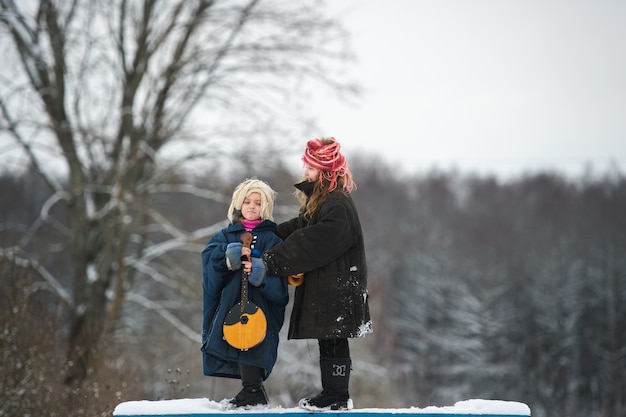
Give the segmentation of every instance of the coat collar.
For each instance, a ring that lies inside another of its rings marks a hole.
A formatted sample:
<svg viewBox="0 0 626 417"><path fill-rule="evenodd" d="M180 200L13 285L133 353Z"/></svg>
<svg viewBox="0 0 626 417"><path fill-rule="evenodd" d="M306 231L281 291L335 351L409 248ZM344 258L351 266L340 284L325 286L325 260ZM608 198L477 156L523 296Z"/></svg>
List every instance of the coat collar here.
<svg viewBox="0 0 626 417"><path fill-rule="evenodd" d="M312 194L316 184L315 182L308 181L304 181L294 185L299 190L303 192L309 198Z"/></svg>

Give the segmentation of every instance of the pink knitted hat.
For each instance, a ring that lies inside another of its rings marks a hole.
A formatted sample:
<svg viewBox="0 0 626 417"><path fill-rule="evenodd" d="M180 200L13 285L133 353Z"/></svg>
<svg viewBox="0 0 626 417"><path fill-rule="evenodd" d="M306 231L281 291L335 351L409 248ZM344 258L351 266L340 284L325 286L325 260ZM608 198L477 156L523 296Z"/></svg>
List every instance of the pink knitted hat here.
<svg viewBox="0 0 626 417"><path fill-rule="evenodd" d="M328 138L318 138L308 141L302 160L306 165L322 171L319 179L321 184L323 179L328 179L330 183L329 186L329 191L333 191L336 187L338 177L345 176L344 190L348 192L352 191L354 185L347 160L340 152L340 145L333 136Z"/></svg>

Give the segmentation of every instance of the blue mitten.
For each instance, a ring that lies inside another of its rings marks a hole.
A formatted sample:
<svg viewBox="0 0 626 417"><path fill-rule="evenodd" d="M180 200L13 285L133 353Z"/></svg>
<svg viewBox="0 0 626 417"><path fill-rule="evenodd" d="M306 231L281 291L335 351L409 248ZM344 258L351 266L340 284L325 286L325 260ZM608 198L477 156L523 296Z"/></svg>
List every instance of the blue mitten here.
<svg viewBox="0 0 626 417"><path fill-rule="evenodd" d="M241 260L242 242L236 242L232 243L228 243L225 254L226 256L226 262L228 269L233 271L241 268Z"/></svg>
<svg viewBox="0 0 626 417"><path fill-rule="evenodd" d="M248 278L249 283L254 286L257 287L261 286L264 280L266 273L264 262L261 258L251 258L252 265L252 269L251 273Z"/></svg>

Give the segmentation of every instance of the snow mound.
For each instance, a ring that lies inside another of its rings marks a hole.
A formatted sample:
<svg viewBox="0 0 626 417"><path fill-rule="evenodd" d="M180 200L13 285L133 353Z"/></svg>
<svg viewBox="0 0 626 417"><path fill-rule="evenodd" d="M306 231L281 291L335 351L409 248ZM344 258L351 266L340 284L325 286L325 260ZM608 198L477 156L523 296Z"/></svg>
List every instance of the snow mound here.
<svg viewBox="0 0 626 417"><path fill-rule="evenodd" d="M277 407L252 410L223 410L219 402L213 401L206 398L200 399L185 399L154 401L132 401L121 403L115 408L113 415L118 417L133 416L192 416L197 417L205 415L226 414L280 414L309 415L310 413L299 408L287 408ZM432 406L424 408L413 407L407 408L373 408L355 409L339 412L335 411L321 412L323 414L366 414L377 415L408 414L431 415L456 415L465 416L469 415L504 416L531 416L530 408L525 403L497 400L471 399L458 402L451 406L438 407Z"/></svg>

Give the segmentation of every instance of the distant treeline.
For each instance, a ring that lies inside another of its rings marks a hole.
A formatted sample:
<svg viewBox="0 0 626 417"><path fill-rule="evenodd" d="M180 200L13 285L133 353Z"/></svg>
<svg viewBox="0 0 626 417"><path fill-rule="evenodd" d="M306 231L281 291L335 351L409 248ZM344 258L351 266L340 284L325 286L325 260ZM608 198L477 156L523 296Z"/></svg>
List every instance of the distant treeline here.
<svg viewBox="0 0 626 417"><path fill-rule="evenodd" d="M535 417L569 416L577 417L626 415L626 179L620 171L573 179L554 173L537 173L510 180L435 171L421 175L398 177L385 165L355 162L353 167L358 187L354 194L366 237L374 333L370 353L385 370L374 382L397 394L400 406L446 405L468 398L502 399L528 403ZM60 276L72 261L54 244L62 234L62 205L53 207L61 224L49 223L36 229L37 239L25 239L34 229L49 194L33 173L18 177L6 175L0 178L0 244L4 251L0 261L0 335L0 366L7 377L0 382L0 411L10 415L22 410L36 414L53 399L70 398L77 389L89 401L91 409L104 413L123 398L154 397L163 391L164 381L155 381L141 366L113 366L93 374L86 389L53 384L67 352L57 346L66 334L63 302L50 293L37 292L42 280L11 260L15 247L46 261L46 268ZM198 322L202 304L197 294L198 257L171 253L163 264L173 276L189 275L189 281L160 282L161 290L142 281L139 275L129 283L138 292L171 304L176 316L193 328ZM165 366L159 343L129 342L129 337L159 326L160 317L152 314L139 325L136 310L127 306L124 319L102 346L105 355L127 365L145 362ZM190 232L225 218L226 203L202 204L195 198L166 193L148 203L167 214L168 221ZM284 172L264 172L262 177L279 192L278 222L296 213L290 182ZM175 179L229 196L237 180L212 178ZM298 396L274 381L274 396ZM178 390L181 378L173 377L165 383ZM363 382L356 382L351 394L358 399ZM198 346L192 346L191 362L199 361ZM39 397L24 401L25 392L37 392ZM114 388L121 381L127 389L122 395ZM149 238L158 243L158 233Z"/></svg>

